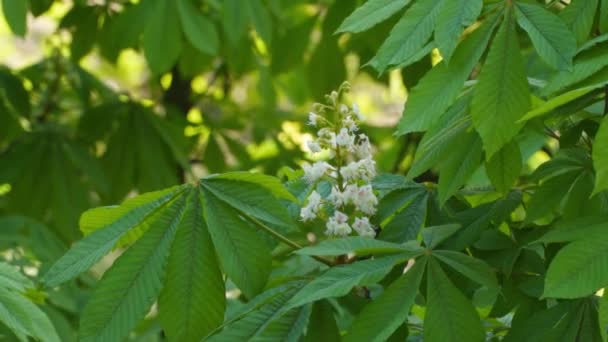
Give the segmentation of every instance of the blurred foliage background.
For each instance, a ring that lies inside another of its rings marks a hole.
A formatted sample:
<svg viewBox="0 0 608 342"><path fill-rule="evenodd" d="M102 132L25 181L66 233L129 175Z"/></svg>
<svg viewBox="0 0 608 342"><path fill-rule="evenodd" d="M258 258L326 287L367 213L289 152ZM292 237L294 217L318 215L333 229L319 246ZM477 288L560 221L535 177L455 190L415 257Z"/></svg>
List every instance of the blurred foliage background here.
<svg viewBox="0 0 608 342"><path fill-rule="evenodd" d="M413 148L391 134L402 111L407 91L431 66L431 59L381 75L366 66L398 18L393 18L367 32L355 36L334 34L343 19L364 1L346 0L224 0L183 0L173 1L151 0L4 0L0 17L0 236L1 258L23 268L31 277L43 272L79 238L78 220L82 211L95 206L115 204L134 194L164 188L209 174L234 170L256 170L275 175L312 157L303 146L310 134L304 123L311 105L347 79L354 85L349 101L357 102L366 116L367 132L378 150L377 159L380 171L403 171L412 159ZM31 293L30 297L44 308L63 341L74 340L78 317L94 277L87 282L48 293ZM4 328L1 335L12 336Z"/></svg>

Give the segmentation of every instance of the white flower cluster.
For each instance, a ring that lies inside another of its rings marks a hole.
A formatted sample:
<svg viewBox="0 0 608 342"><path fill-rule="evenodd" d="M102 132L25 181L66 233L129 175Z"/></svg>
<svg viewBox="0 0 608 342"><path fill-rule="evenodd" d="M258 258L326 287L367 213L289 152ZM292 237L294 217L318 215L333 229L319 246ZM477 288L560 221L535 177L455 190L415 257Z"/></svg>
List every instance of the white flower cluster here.
<svg viewBox="0 0 608 342"><path fill-rule="evenodd" d="M318 128L317 138L307 142L308 149L313 153L329 150L333 165L324 160L303 166L304 172L304 179L310 184L314 184L322 179L328 180L332 185L331 193L325 199L316 191L312 191L308 198L305 206L299 211L302 221L311 221L318 218L326 220L326 234L332 236L348 236L355 230L360 236L375 237L375 231L369 217L375 214L378 201L369 182L376 176L376 165L372 157L372 148L368 137L359 131L357 123L361 118L358 106L354 103L351 108L343 104L338 104L341 92L348 90L349 86L346 82L336 91L327 96L327 104L314 104L314 112L309 112L308 125ZM334 123L329 118L336 118Z"/></svg>

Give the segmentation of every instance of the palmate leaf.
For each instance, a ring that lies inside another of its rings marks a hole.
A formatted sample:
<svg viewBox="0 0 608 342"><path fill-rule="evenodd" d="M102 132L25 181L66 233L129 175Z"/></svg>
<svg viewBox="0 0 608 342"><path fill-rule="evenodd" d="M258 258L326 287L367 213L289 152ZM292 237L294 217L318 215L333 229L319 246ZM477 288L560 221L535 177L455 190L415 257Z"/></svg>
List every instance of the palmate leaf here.
<svg viewBox="0 0 608 342"><path fill-rule="evenodd" d="M598 8L598 0L573 0L564 10L560 12L560 16L568 25L574 34L579 44L585 41L588 37L591 31Z"/></svg>
<svg viewBox="0 0 608 342"><path fill-rule="evenodd" d="M439 169L440 176L438 185L439 199L441 204L445 203L449 197L456 193L462 185L466 183L480 165L482 157L482 148L480 139L478 134L473 131L469 131L462 134L459 140L459 144L453 147L449 156L441 162Z"/></svg>
<svg viewBox="0 0 608 342"><path fill-rule="evenodd" d="M413 303L423 276L426 264L426 258L420 258L406 273L402 275L390 285L385 290L380 296L364 307L362 311L358 314L343 341L351 342L358 341L364 342L373 341L385 341L401 324L407 320L408 314Z"/></svg>
<svg viewBox="0 0 608 342"><path fill-rule="evenodd" d="M113 107L105 106L107 111L99 113L95 108L85 114L81 124L93 127L101 120L111 122L110 128L102 133L107 136L107 148L102 158L105 173L111 186L111 190L107 196L106 201L112 203L122 200L127 193L133 189L145 192L165 188L179 183L176 171L180 165L184 169L184 158L180 142L174 141L169 133L170 128L168 123L159 119L150 109L134 103L125 103L119 102ZM112 115L108 118L104 117L100 118L99 115Z"/></svg>
<svg viewBox="0 0 608 342"><path fill-rule="evenodd" d="M594 194L604 190L608 189L608 117L604 118L596 135L592 153L594 169L595 169L595 182Z"/></svg>
<svg viewBox="0 0 608 342"><path fill-rule="evenodd" d="M485 339L483 326L477 313L470 300L465 297L452 283L435 259L429 258L427 266L427 304L424 322L424 337L425 341L433 342L460 341L484 341Z"/></svg>
<svg viewBox="0 0 608 342"><path fill-rule="evenodd" d="M43 342L59 342L60 340L54 326L44 312L38 307L19 293L12 291L0 286L0 323L5 325L16 335L19 340L24 342L29 341L28 336Z"/></svg>
<svg viewBox="0 0 608 342"><path fill-rule="evenodd" d="M438 250L433 252L433 254L438 260L454 269L455 270L481 285L491 288L498 288L498 282L495 273L486 263L480 260L462 253L446 250Z"/></svg>
<svg viewBox="0 0 608 342"><path fill-rule="evenodd" d="M488 177L498 192L507 193L518 178L522 167L522 158L518 142L512 141L505 145L486 162L485 166Z"/></svg>
<svg viewBox="0 0 608 342"><path fill-rule="evenodd" d="M608 229L608 216L587 216L568 220L559 221L554 228L537 240L539 242L545 243L568 242L579 240L586 238L601 238Z"/></svg>
<svg viewBox="0 0 608 342"><path fill-rule="evenodd" d="M67 254L57 261L41 279L47 287L53 287L77 276L91 267L114 248L121 238L138 227L150 227L147 222L152 214L159 210L163 210L169 201L177 195L181 195L184 191L183 187L175 187L168 191L163 191L160 197L152 196L145 194L125 202L125 207L129 208L131 203L138 204L130 210L117 210L121 207L115 209L120 215L108 215L112 220L107 220L102 217L95 219L92 215L83 221L89 223L94 222L101 223L95 226L96 230L83 239L75 243Z"/></svg>
<svg viewBox="0 0 608 342"><path fill-rule="evenodd" d="M122 255L104 275L102 279L96 287L82 315L79 334L81 341L118 341L125 337L129 332L146 314L160 292L163 285L166 261L176 232L182 221L186 198L180 196L170 201L162 211L156 212L150 220L150 228L137 242Z"/></svg>
<svg viewBox="0 0 608 342"><path fill-rule="evenodd" d="M523 62L520 51L515 24L515 20L512 11L508 10L504 21L494 39L487 58L479 76L479 81L475 87L471 107L471 114L473 125L481 137L486 153L486 159L488 160L515 136L522 126L516 122L530 109L530 95Z"/></svg>
<svg viewBox="0 0 608 342"><path fill-rule="evenodd" d="M192 0L180 0L176 2L184 34L193 46L201 52L212 55L216 54L219 47L219 41L218 34L212 22L200 12Z"/></svg>
<svg viewBox="0 0 608 342"><path fill-rule="evenodd" d="M196 198L199 194L193 194L186 204L184 215L170 252L167 267L166 282L159 299L160 317L167 336L173 341L199 341L223 322L225 306L225 289L222 275L207 227L203 219L203 210L200 199Z"/></svg>
<svg viewBox="0 0 608 342"><path fill-rule="evenodd" d="M411 240L415 240L421 228L423 227L426 220L427 212L428 192L426 188L422 186L408 189L399 189L390 193L381 200L379 204L379 218L382 219L381 225L382 229L379 235L379 239L396 243L403 243Z"/></svg>
<svg viewBox="0 0 608 342"><path fill-rule="evenodd" d="M454 1L446 1L440 11L437 19L437 23L435 31L435 41L436 41L442 56L448 64L457 45L464 28L474 23L481 12L483 4L483 0L466 0L462 2Z"/></svg>
<svg viewBox="0 0 608 342"><path fill-rule="evenodd" d="M235 316L227 321L203 340L206 341L247 341L259 339L265 334L271 334L278 331L279 325L286 323L282 318L296 313L301 309L296 309L285 312L284 307L287 302L307 283L303 281L292 281L267 290L245 305ZM302 332L301 331L294 333L296 340Z"/></svg>
<svg viewBox="0 0 608 342"><path fill-rule="evenodd" d="M182 50L182 34L179 15L176 1L160 0L143 2L150 6L152 6L149 13L148 22L145 28L143 36L143 47L145 56L149 66L153 74L158 75L170 69L176 62Z"/></svg>
<svg viewBox="0 0 608 342"><path fill-rule="evenodd" d="M576 40L574 36L563 21L559 17L540 6L521 2L516 2L515 11L518 24L527 32L539 55L546 62L555 69L570 70L572 66L572 59L576 51Z"/></svg>
<svg viewBox="0 0 608 342"><path fill-rule="evenodd" d="M559 251L552 261L547 271L543 296L554 298L577 298L587 296L591 294L599 289L608 285L608 240L605 235L601 238L596 237L594 238L583 239L570 243Z"/></svg>
<svg viewBox="0 0 608 342"><path fill-rule="evenodd" d="M335 256L352 253L359 256L390 254L395 254L399 253L403 254L408 253L415 255L420 253L424 250L417 245L405 244L398 244L390 242L357 236L352 236L339 239L325 240L316 245L303 248L296 251L295 253L302 255Z"/></svg>
<svg viewBox="0 0 608 342"><path fill-rule="evenodd" d="M407 260L407 256L398 255L360 261L350 264L333 267L328 270L301 289L286 305L285 310L294 308L308 303L327 298L343 296L347 294L356 286L367 286L378 282L384 278L393 268L397 264Z"/></svg>
<svg viewBox="0 0 608 342"><path fill-rule="evenodd" d="M262 239L244 220L239 217L239 212L220 200L211 196L209 192L204 191L204 212L209 228L209 232L214 244L220 251L220 261L225 271L234 282L239 285L244 294L250 299L264 288L271 266L271 258L265 243Z"/></svg>
<svg viewBox="0 0 608 342"><path fill-rule="evenodd" d="M28 5L29 1L25 0L21 1L3 0L2 3L2 10L7 23L13 33L19 36L24 37L27 30L27 17Z"/></svg>
<svg viewBox="0 0 608 342"><path fill-rule="evenodd" d="M41 220L50 218L57 234L65 240L73 241L78 238L80 234L77 230L78 214L86 209L90 204L90 188L104 189L103 184L100 186L93 175L98 175L102 174L99 163L88 151L67 137L64 133L51 128L44 128L30 133L24 134L5 150L0 156L0 183L10 183L12 190L7 194L5 208L7 212L20 214Z"/></svg>
<svg viewBox="0 0 608 342"><path fill-rule="evenodd" d="M490 16L472 33L459 44L448 66L444 61L432 68L412 89L405 107L403 116L399 123L396 134L401 135L411 132L426 131L436 124L444 112L458 97L465 81L483 53L498 22L500 12Z"/></svg>
<svg viewBox="0 0 608 342"><path fill-rule="evenodd" d="M555 93L567 87L573 86L578 82L585 80L598 72L608 65L608 47L604 44L600 44L596 46L581 52L574 58L573 70L564 70L557 73L550 77L545 87L541 90L541 94L547 96Z"/></svg>
<svg viewBox="0 0 608 342"><path fill-rule="evenodd" d="M13 291L24 292L28 288L34 287L32 281L20 272L18 268L9 264L0 261L0 287L2 287Z"/></svg>
<svg viewBox="0 0 608 342"><path fill-rule="evenodd" d="M253 298L265 287L271 266L270 251L256 227L285 226L283 219L290 220L286 209L275 195L265 187L254 183L234 180L235 175L225 177L213 176L199 180L197 185L185 185L130 199L121 207L94 209L82 221L93 232L72 247L42 278L46 286L55 286L76 276L90 267L130 234L132 238L127 243L133 243L104 275L87 306L81 322L80 338L87 341L120 340L142 319L160 293L161 322L169 337L182 341L197 341L221 324L224 316L224 282L222 270L249 299ZM265 212L270 206L276 209ZM234 191L241 188L241 193Z"/></svg>
<svg viewBox="0 0 608 342"><path fill-rule="evenodd" d="M358 8L345 19L337 30L336 33L348 32L355 33L364 31L387 19L395 13L406 6L411 0L369 0L360 7Z"/></svg>
<svg viewBox="0 0 608 342"><path fill-rule="evenodd" d="M382 73L390 66L398 65L410 58L423 48L431 36L434 28L437 15L445 0L418 0L407 10L401 19L394 27L388 37L379 49L376 55L368 64L372 66L377 70Z"/></svg>
<svg viewBox="0 0 608 342"><path fill-rule="evenodd" d="M521 122L530 120L548 114L554 110L559 107L567 104L573 101L586 95L591 93L599 88L603 87L604 83L600 83L592 85L574 89L554 97L535 108L526 113L519 121Z"/></svg>
<svg viewBox="0 0 608 342"><path fill-rule="evenodd" d="M453 146L466 134L466 130L471 126L471 118L468 115L471 96L465 95L458 99L440 118L436 125L426 132L417 148L412 167L408 172L408 177L413 178L418 176L427 170L437 166L450 155L451 152L448 146Z"/></svg>

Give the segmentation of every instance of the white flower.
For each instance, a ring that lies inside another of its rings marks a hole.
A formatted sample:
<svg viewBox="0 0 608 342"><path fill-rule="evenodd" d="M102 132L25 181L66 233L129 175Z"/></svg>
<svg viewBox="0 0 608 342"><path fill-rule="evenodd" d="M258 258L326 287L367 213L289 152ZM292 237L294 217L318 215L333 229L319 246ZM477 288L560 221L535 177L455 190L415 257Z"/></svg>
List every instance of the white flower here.
<svg viewBox="0 0 608 342"><path fill-rule="evenodd" d="M358 210L368 215L373 215L376 211L376 206L378 202L377 198L373 192L371 185L370 184L359 187L353 201Z"/></svg>
<svg viewBox="0 0 608 342"><path fill-rule="evenodd" d="M352 109L353 113L357 116L358 120L363 120L363 118L358 105L357 103L353 103L352 105Z"/></svg>
<svg viewBox="0 0 608 342"><path fill-rule="evenodd" d="M352 227L360 236L367 237L375 237L375 232L372 225L370 224L369 219L368 217L365 217L361 218L355 218L355 220L353 224L352 223Z"/></svg>
<svg viewBox="0 0 608 342"><path fill-rule="evenodd" d="M333 215L328 221L326 225L327 229L325 233L328 235L332 235L343 236L349 235L352 231L351 227L347 223L348 219L347 215L341 212L336 210Z"/></svg>
<svg viewBox="0 0 608 342"><path fill-rule="evenodd" d="M318 122L319 115L313 112L309 112L308 120L308 125L312 126L316 126Z"/></svg>
<svg viewBox="0 0 608 342"><path fill-rule="evenodd" d="M321 203L322 199L319 193L313 190L309 196L307 205L301 209L300 214L302 221L308 221L316 218L321 207Z"/></svg>
<svg viewBox="0 0 608 342"><path fill-rule="evenodd" d="M350 132L354 132L358 130L358 127L356 123L353 119L352 116L347 116L343 121L342 125L350 131Z"/></svg>
<svg viewBox="0 0 608 342"><path fill-rule="evenodd" d="M318 141L314 140L311 140L307 141L307 146L309 150L313 153L316 153L321 151L321 147Z"/></svg>
<svg viewBox="0 0 608 342"><path fill-rule="evenodd" d="M313 183L325 175L326 173L331 167L328 163L320 161L313 164L312 166L307 164L303 166L304 172L304 179L309 183Z"/></svg>
<svg viewBox="0 0 608 342"><path fill-rule="evenodd" d="M336 134L328 128L321 128L317 133L319 139L331 149L335 149L337 145L336 144Z"/></svg>
<svg viewBox="0 0 608 342"><path fill-rule="evenodd" d="M346 182L357 179L359 176L359 162L357 162L353 161L340 169L340 173Z"/></svg>
<svg viewBox="0 0 608 342"><path fill-rule="evenodd" d="M330 218L330 220L332 219L336 221L338 223L346 223L348 220L348 216L344 213L340 211L336 210L332 218Z"/></svg>
<svg viewBox="0 0 608 342"><path fill-rule="evenodd" d="M317 217L317 213L313 211L312 211L310 207L303 207L300 211L300 216L303 222L304 221L309 221L313 220Z"/></svg>
<svg viewBox="0 0 608 342"><path fill-rule="evenodd" d="M369 141L369 138L364 134L359 134L359 138L357 143L354 148L354 151L357 157L362 159L371 158L372 154L371 153L371 145Z"/></svg>
<svg viewBox="0 0 608 342"><path fill-rule="evenodd" d="M366 181L371 181L376 175L376 164L374 160L370 158L365 158L367 159L363 159L358 162L359 170L359 174L360 178Z"/></svg>
<svg viewBox="0 0 608 342"><path fill-rule="evenodd" d="M354 135L350 134L347 128L342 128L339 133L336 137L336 143L340 146L347 147L348 151L352 149L354 144Z"/></svg>
<svg viewBox="0 0 608 342"><path fill-rule="evenodd" d="M351 227L346 223L338 223L333 229L333 234L338 236L342 236L343 237L349 235L352 231Z"/></svg>
<svg viewBox="0 0 608 342"><path fill-rule="evenodd" d="M342 194L344 204L356 203L355 202L355 197L356 197L359 190L358 186L355 184L350 184L348 185L347 185Z"/></svg>
<svg viewBox="0 0 608 342"><path fill-rule="evenodd" d="M345 115L346 114L347 114L349 110L347 106L345 104L341 104L340 107L340 112Z"/></svg>
<svg viewBox="0 0 608 342"><path fill-rule="evenodd" d="M328 197L328 199L336 208L341 207L346 204L344 195L343 194L337 187L333 187L331 193Z"/></svg>

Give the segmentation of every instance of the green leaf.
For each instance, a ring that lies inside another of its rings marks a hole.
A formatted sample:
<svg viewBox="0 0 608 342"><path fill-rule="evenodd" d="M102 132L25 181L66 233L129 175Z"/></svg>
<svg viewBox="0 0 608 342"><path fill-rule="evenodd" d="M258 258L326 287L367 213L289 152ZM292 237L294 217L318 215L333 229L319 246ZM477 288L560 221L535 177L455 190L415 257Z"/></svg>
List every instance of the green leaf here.
<svg viewBox="0 0 608 342"><path fill-rule="evenodd" d="M60 340L52 323L43 311L19 293L13 292L0 286L0 322L7 326L22 341L30 341L26 336L30 336L36 340L44 342L59 342Z"/></svg>
<svg viewBox="0 0 608 342"><path fill-rule="evenodd" d="M572 59L576 52L576 39L565 23L556 15L552 13L540 6L521 2L516 2L515 11L518 24L527 32L539 55L544 61L555 69L564 70L572 70Z"/></svg>
<svg viewBox="0 0 608 342"><path fill-rule="evenodd" d="M103 166L109 181L112 185L108 201L113 202L119 201L134 188L142 192L153 191L178 184L177 170L180 165L175 151L166 140L163 132L158 125L169 125L165 120L161 121L150 109L134 103L122 104L122 108L116 109L118 112L112 121L116 128L110 133L105 152L102 158ZM118 169L116 165L122 165Z"/></svg>
<svg viewBox="0 0 608 342"><path fill-rule="evenodd" d="M445 203L447 199L457 192L462 185L466 183L480 165L482 154L481 142L478 135L474 132L469 132L460 139L458 146L452 146L451 154L441 163L439 171L440 176L438 185L439 199L441 204Z"/></svg>
<svg viewBox="0 0 608 342"><path fill-rule="evenodd" d="M557 222L554 228L537 240L537 242L547 243L568 242L589 238L599 238L603 236L606 231L608 231L608 217L604 216L586 216L588 217L583 217L566 220L562 220Z"/></svg>
<svg viewBox="0 0 608 342"><path fill-rule="evenodd" d="M522 122L527 121L531 119L539 117L549 113L555 109L561 106L571 102L603 86L603 84L594 84L596 85L588 86L572 90L564 93L558 96L552 97L550 100L543 103L539 106L531 110L524 115L519 121Z"/></svg>
<svg viewBox="0 0 608 342"><path fill-rule="evenodd" d="M574 171L553 177L543 182L535 191L530 199L526 213L526 221L531 222L550 214L559 205L566 194L564 190L569 188L578 176L578 172Z"/></svg>
<svg viewBox="0 0 608 342"><path fill-rule="evenodd" d="M183 216L170 252L167 267L167 272L165 284L159 299L160 317L162 325L166 334L170 340L181 341L199 341L214 329L221 325L224 319L225 303L225 292L223 276L218 266L218 262L215 251L204 220L200 194L196 193L191 195L185 207Z"/></svg>
<svg viewBox="0 0 608 342"><path fill-rule="evenodd" d="M219 39L218 34L213 23L204 15L200 11L191 0L178 0L177 5L184 34L191 44L201 52L211 55L215 55L217 53L219 46Z"/></svg>
<svg viewBox="0 0 608 342"><path fill-rule="evenodd" d="M463 96L454 103L441 117L439 122L425 133L417 148L412 167L408 172L408 178L413 178L418 176L427 170L438 165L450 155L451 151L449 147L455 145L466 133L467 128L470 127L471 120L468 114L471 96Z"/></svg>
<svg viewBox="0 0 608 342"><path fill-rule="evenodd" d="M493 15L484 21L481 26L472 33L457 47L449 65L444 62L439 63L428 72L411 91L401 119L395 134L400 135L412 132L425 131L434 126L444 112L457 98L465 81L483 53L497 23L497 15Z"/></svg>
<svg viewBox="0 0 608 342"><path fill-rule="evenodd" d="M362 6L358 8L345 19L335 33L349 32L354 33L365 31L388 18L406 6L411 0L367 0Z"/></svg>
<svg viewBox="0 0 608 342"><path fill-rule="evenodd" d="M457 45L464 28L474 23L481 12L483 4L483 0L466 0L461 2L457 1L446 1L442 7L437 19L437 24L435 30L435 40L438 46L442 56L448 64Z"/></svg>
<svg viewBox="0 0 608 342"><path fill-rule="evenodd" d="M561 249L553 259L547 271L544 290L543 297L556 298L577 298L587 296L592 294L599 289L608 285L608 241L605 237L600 239L596 238L591 238L573 242Z"/></svg>
<svg viewBox="0 0 608 342"><path fill-rule="evenodd" d="M399 255L397 256L389 256L376 259L369 259L345 265L341 265L331 268L308 284L297 293L286 305L286 309L294 308L308 303L327 298L346 296L355 286L366 286L374 284L383 279L393 268L396 264L406 261L407 257Z"/></svg>
<svg viewBox="0 0 608 342"><path fill-rule="evenodd" d="M341 338L341 333L337 323L332 304L328 301L320 301L313 304L313 310L311 314L309 326L307 330L304 342L330 342L339 341Z"/></svg>
<svg viewBox="0 0 608 342"><path fill-rule="evenodd" d="M168 191L158 192L152 196L145 194L127 201L124 209L109 209L113 213L104 210L109 216L100 215L103 211L96 210L86 213L83 220L87 227L95 227L99 228L81 240L75 243L69 251L56 262L41 280L47 287L53 287L73 278L91 267L113 248L114 248L121 238L132 229L143 224L147 225L146 221L152 218L156 211L164 210L172 198L182 193L182 187L176 187Z"/></svg>
<svg viewBox="0 0 608 342"><path fill-rule="evenodd" d="M242 218L237 211L210 192L207 187L203 186L204 202L204 211L210 235L217 250L219 258L225 272L235 283L248 298L252 298L265 287L271 267L271 257L265 242L256 232L251 225Z"/></svg>
<svg viewBox="0 0 608 342"><path fill-rule="evenodd" d="M272 39L272 20L268 11L264 4L259 0L250 0L244 3L248 10L249 17L254 28L257 33L260 37L267 45L271 45Z"/></svg>
<svg viewBox="0 0 608 342"><path fill-rule="evenodd" d="M544 96L552 95L562 89L573 85L594 75L608 65L608 47L601 44L583 52L575 58L573 68L571 71L565 70L558 72L548 79L546 86L541 90L541 94Z"/></svg>
<svg viewBox="0 0 608 342"><path fill-rule="evenodd" d="M7 71L0 70L0 94L4 94L7 102L15 111L19 115L27 117L30 115L31 111L30 96L23 84L23 80L19 77Z"/></svg>
<svg viewBox="0 0 608 342"><path fill-rule="evenodd" d="M424 188L417 188L419 189L398 190L383 198L382 205L379 205L379 210L384 210L388 200L392 199L395 195L399 195L401 200L405 200L404 204L396 208L388 222L382 226L382 229L379 235L379 239L399 243L403 243L411 240L415 240L421 228L426 221L427 211L428 191Z"/></svg>
<svg viewBox="0 0 608 342"><path fill-rule="evenodd" d="M530 95L523 61L520 53L520 49L512 13L508 13L492 43L488 56L479 76L479 81L475 87L471 107L471 114L473 125L481 137L486 153L486 160L488 160L517 134L522 125L516 122L530 109Z"/></svg>
<svg viewBox="0 0 608 342"><path fill-rule="evenodd" d="M480 260L462 253L448 250L438 250L433 251L433 255L442 262L465 276L481 285L491 288L498 288L498 282L494 271L484 262Z"/></svg>
<svg viewBox="0 0 608 342"><path fill-rule="evenodd" d="M410 253L413 255L423 252L422 248L413 245L399 244L357 236L354 236L337 239L325 240L316 245L302 248L294 252L297 254L303 255L334 256L353 253L358 256L377 255L385 254Z"/></svg>
<svg viewBox="0 0 608 342"><path fill-rule="evenodd" d="M97 285L83 312L81 319L79 336L81 341L119 341L126 337L139 321L145 316L160 292L164 281L166 261L178 227L183 219L185 196L180 196L173 200L161 211L156 212L150 219L150 227L145 235L116 260ZM189 197L195 192L191 191Z"/></svg>
<svg viewBox="0 0 608 342"><path fill-rule="evenodd" d="M517 180L522 169L522 158L518 143L514 141L512 141L504 146L485 163L487 175L498 192L505 193L509 192L510 188Z"/></svg>
<svg viewBox="0 0 608 342"><path fill-rule="evenodd" d="M204 339L204 341L249 341L254 340L259 337L268 329L273 329L272 325L284 315L289 315L299 309L284 313L283 309L286 303L301 289L305 282L299 281L290 282L268 290L262 293L246 304L235 316L226 322L213 334Z"/></svg>
<svg viewBox="0 0 608 342"><path fill-rule="evenodd" d="M33 288L34 286L32 281L20 272L19 268L15 266L2 262L0 262L0 287L2 287L13 291L22 292L29 288Z"/></svg>
<svg viewBox="0 0 608 342"><path fill-rule="evenodd" d="M427 227L422 230L422 238L428 250L429 249L434 249L448 238L453 235L460 230L461 226L460 224L446 224L442 225Z"/></svg>
<svg viewBox="0 0 608 342"><path fill-rule="evenodd" d="M394 27L387 38L379 49L375 57L368 63L381 73L385 71L389 66L397 65L410 58L423 48L431 36L434 28L437 15L444 2L443 0L418 0L409 8L398 23Z"/></svg>
<svg viewBox="0 0 608 342"><path fill-rule="evenodd" d="M286 231L293 230L294 224L285 206L281 205L277 198L264 185L255 183L245 179L241 180L232 176L226 178L211 176L201 180L201 185L209 192L243 214L247 215L275 226L280 227Z"/></svg>
<svg viewBox="0 0 608 342"><path fill-rule="evenodd" d="M236 46L246 32L249 22L249 18L248 11L241 1L237 0L227 0L223 2L222 21L225 32L228 39L231 44Z"/></svg>
<svg viewBox="0 0 608 342"><path fill-rule="evenodd" d="M593 162L595 173L595 187L593 193L596 194L604 190L608 189L608 117L604 118L596 135L592 153Z"/></svg>
<svg viewBox="0 0 608 342"><path fill-rule="evenodd" d="M79 238L80 234L77 228L78 214L89 207L92 192L90 179L86 169L82 169L80 164L72 158L82 147L58 129L54 129L49 126L44 126L31 132L24 134L0 154L0 183L11 183L11 191L4 196L4 207L7 212L17 213L41 220L51 221L54 232L66 241L73 241ZM97 163L97 159L89 155L88 159L92 164Z"/></svg>
<svg viewBox="0 0 608 342"><path fill-rule="evenodd" d="M600 6L599 17L599 29L602 34L608 33L608 0L601 0Z"/></svg>
<svg viewBox="0 0 608 342"><path fill-rule="evenodd" d="M29 4L29 0L2 0L2 10L7 23L13 33L19 36L24 37L26 33L27 29L27 13Z"/></svg>
<svg viewBox="0 0 608 342"><path fill-rule="evenodd" d="M143 47L145 56L149 66L153 74L158 75L169 70L177 61L182 49L182 34L178 11L176 2L172 0L156 0L155 5L150 14L144 31L143 40Z"/></svg>
<svg viewBox="0 0 608 342"><path fill-rule="evenodd" d="M365 342L372 341L377 342L384 341L403 323L407 321L410 309L413 304L424 273L426 262L426 258L422 258L415 263L411 268L386 288L382 294L366 305L356 317L344 339L345 342Z"/></svg>
<svg viewBox="0 0 608 342"><path fill-rule="evenodd" d="M598 311L600 330L602 337L603 340L606 340L607 336L606 328L608 325L608 295L604 295L600 298L599 303L599 307ZM606 290L607 289L604 289L604 294Z"/></svg>
<svg viewBox="0 0 608 342"><path fill-rule="evenodd" d="M441 268L438 262L432 258L428 261L427 274L427 304L424 322L424 340L430 342L468 341L473 342L485 340L484 330L478 315L470 300L463 295L452 283Z"/></svg>
<svg viewBox="0 0 608 342"><path fill-rule="evenodd" d="M262 186L271 192L276 197L294 202L298 202L298 201L281 182L279 178L259 173L249 172L238 172L228 172L215 176L215 178L226 179L253 183Z"/></svg>
<svg viewBox="0 0 608 342"><path fill-rule="evenodd" d="M598 10L598 0L572 0L566 8L560 12L560 16L568 25L574 34L578 43L580 44L587 40L592 28L597 10Z"/></svg>

